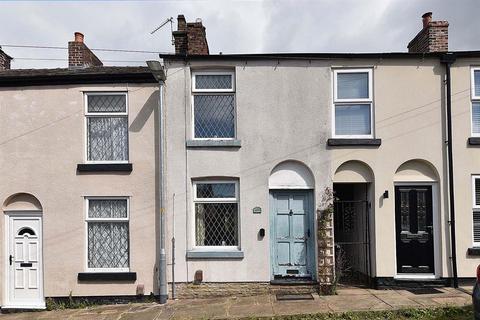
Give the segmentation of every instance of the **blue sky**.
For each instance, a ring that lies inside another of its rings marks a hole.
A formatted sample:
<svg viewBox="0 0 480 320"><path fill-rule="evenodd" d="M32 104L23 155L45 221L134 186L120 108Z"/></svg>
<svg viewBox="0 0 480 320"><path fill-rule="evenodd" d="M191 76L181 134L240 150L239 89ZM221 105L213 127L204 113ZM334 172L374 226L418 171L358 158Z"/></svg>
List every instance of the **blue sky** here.
<svg viewBox="0 0 480 320"><path fill-rule="evenodd" d="M262 1L258 0L178 0L174 1L0 1L0 44L38 45L43 46L66 46L68 41L72 40L74 31L84 32L87 46L94 48L107 48L173 52L169 24L151 36L150 32L166 19L183 13L189 22L201 18L207 29L207 37L211 53L320 52L381 52L406 51L406 45L421 28L421 14L432 10L434 20L449 20L450 50L480 50L480 0L319 0L315 1L295 0ZM3 50L15 58L52 59L67 59L66 50L12 48L3 46ZM103 60L126 60L132 62L107 62L106 65L140 65L143 61L156 58L157 54L95 52ZM68 61L17 60L13 62L12 68L66 67Z"/></svg>

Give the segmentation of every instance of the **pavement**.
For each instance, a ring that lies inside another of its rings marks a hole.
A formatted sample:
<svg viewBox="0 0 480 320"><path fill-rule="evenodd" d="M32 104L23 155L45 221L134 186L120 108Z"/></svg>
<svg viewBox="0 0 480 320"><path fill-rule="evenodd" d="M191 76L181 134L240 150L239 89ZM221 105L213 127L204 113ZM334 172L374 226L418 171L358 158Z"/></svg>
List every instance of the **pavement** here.
<svg viewBox="0 0 480 320"><path fill-rule="evenodd" d="M137 320L184 319L236 319L250 317L270 317L279 315L310 314L330 312L364 311L377 310L388 310L404 308L416 308L450 306L462 306L471 304L471 288L467 287L457 289L451 288L440 288L438 293L420 294L405 290L377 290L345 287L338 289L338 294L333 296L323 296L313 295L314 300L277 301L276 295L263 295L248 297L238 297L198 299L170 300L165 306L154 303L136 303L120 305L109 305L99 306L83 309L78 309L0 314L0 320L23 320L42 319L63 320L76 319L87 320L91 319L100 320L124 320L133 319Z"/></svg>

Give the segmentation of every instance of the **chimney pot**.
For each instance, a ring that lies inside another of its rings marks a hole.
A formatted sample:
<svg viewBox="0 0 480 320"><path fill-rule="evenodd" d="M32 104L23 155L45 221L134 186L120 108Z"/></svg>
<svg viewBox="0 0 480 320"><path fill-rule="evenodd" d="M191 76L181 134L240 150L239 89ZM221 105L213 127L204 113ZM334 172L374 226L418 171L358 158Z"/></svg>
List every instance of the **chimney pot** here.
<svg viewBox="0 0 480 320"><path fill-rule="evenodd" d="M74 41L76 42L83 43L84 41L84 34L79 32L75 32L74 35Z"/></svg>
<svg viewBox="0 0 480 320"><path fill-rule="evenodd" d="M424 28L428 27L430 23L432 20L432 12L428 12L422 15L423 28Z"/></svg>
<svg viewBox="0 0 480 320"><path fill-rule="evenodd" d="M175 48L175 53L182 55L209 55L209 50L208 45L206 37L206 32L205 28L202 23L201 19L196 19L196 22L188 22L187 24L185 17L182 15L178 15L177 31L173 31L174 42Z"/></svg>

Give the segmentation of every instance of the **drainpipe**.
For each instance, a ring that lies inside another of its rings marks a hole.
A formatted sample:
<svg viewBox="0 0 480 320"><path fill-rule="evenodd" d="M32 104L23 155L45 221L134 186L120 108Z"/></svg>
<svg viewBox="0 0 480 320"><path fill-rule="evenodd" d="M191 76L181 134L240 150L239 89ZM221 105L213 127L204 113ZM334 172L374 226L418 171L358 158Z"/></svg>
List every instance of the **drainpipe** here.
<svg viewBox="0 0 480 320"><path fill-rule="evenodd" d="M447 128L447 139L446 143L447 147L448 169L448 178L449 198L451 245L451 257L453 281L453 287L458 288L457 258L456 251L456 235L455 218L454 185L453 158L452 122L451 99L451 82L450 67L456 61L456 56L451 53L447 53L441 56L441 62L445 65L446 79L445 78L446 85L446 106Z"/></svg>
<svg viewBox="0 0 480 320"><path fill-rule="evenodd" d="M164 68L159 61L147 61L147 64L159 85L159 97L157 118L159 129L158 145L159 155L158 161L159 175L158 185L159 189L158 195L160 222L160 238L159 261L159 303L164 304L167 302L168 296L166 273L167 266L166 259L165 241L166 237L166 213L165 206L166 202L165 189L165 129L163 101L164 84L166 77Z"/></svg>

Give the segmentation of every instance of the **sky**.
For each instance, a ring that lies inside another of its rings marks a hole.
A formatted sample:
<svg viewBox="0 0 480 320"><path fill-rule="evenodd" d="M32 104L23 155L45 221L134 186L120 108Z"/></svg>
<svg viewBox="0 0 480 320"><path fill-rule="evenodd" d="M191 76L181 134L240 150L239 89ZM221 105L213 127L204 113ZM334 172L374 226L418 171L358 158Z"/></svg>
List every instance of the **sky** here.
<svg viewBox="0 0 480 320"><path fill-rule="evenodd" d="M91 48L120 49L162 52L173 52L170 23L153 34L149 33L171 16L175 19L173 27L176 31L176 16L184 14L188 22L201 18L206 29L210 53L267 53L292 52L405 52L407 44L422 27L421 15L429 11L433 12L433 20L449 20L449 50L480 50L480 0L255 0L100 1L0 1L0 45L5 52L16 59L12 63L12 68L47 68L67 66L67 50L14 48L6 45L67 46L68 41L72 41L74 31L85 33L85 43ZM128 53L95 51L96 55L107 65L144 65L146 60L158 59L158 53ZM46 61L36 59L60 59Z"/></svg>

